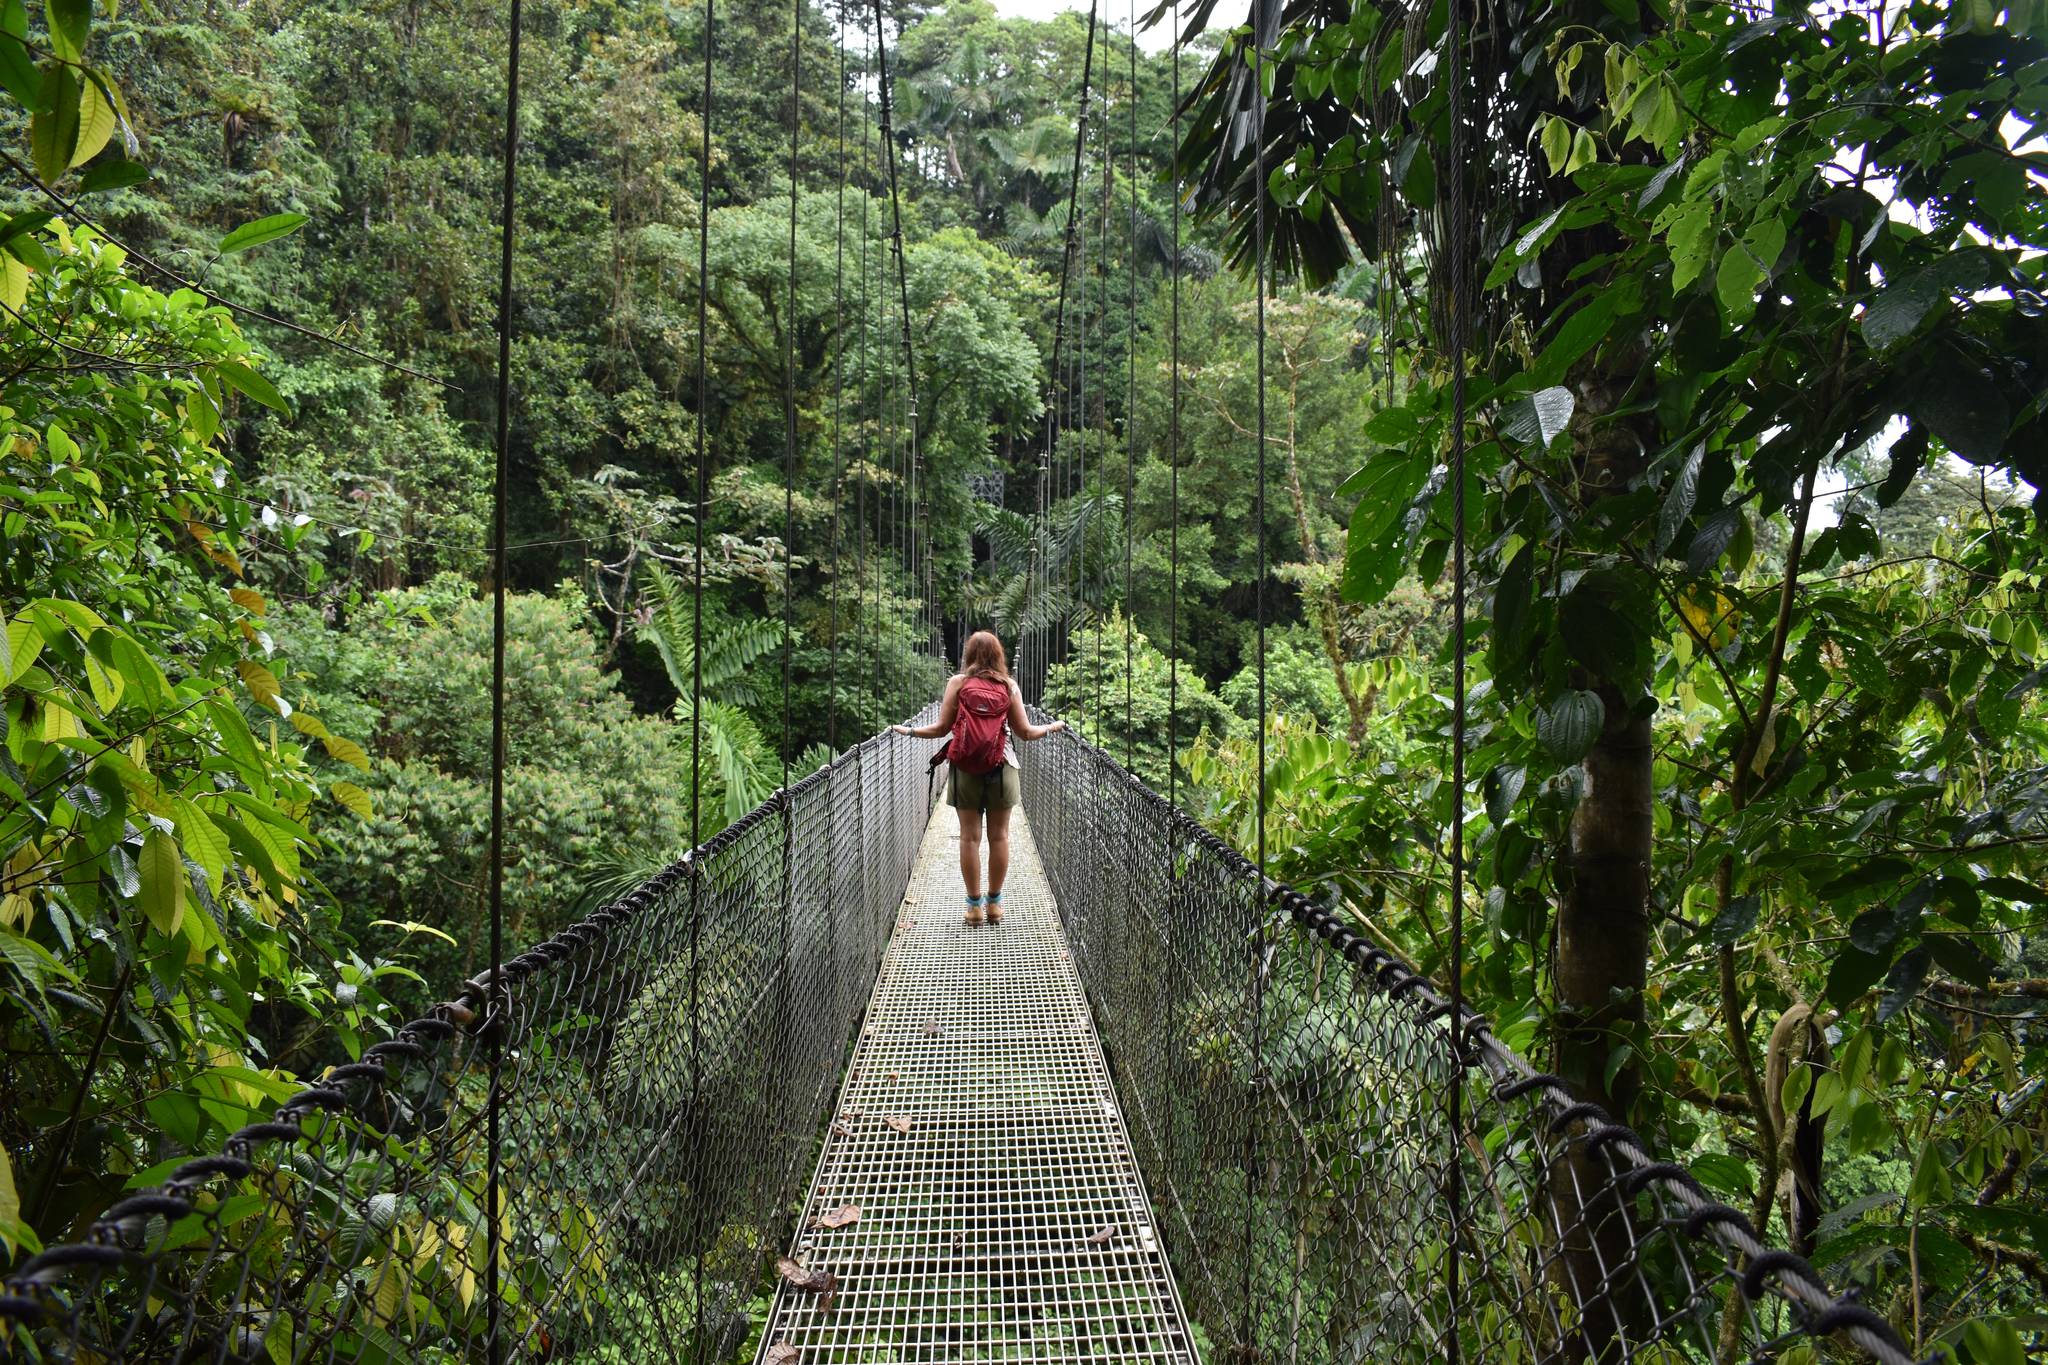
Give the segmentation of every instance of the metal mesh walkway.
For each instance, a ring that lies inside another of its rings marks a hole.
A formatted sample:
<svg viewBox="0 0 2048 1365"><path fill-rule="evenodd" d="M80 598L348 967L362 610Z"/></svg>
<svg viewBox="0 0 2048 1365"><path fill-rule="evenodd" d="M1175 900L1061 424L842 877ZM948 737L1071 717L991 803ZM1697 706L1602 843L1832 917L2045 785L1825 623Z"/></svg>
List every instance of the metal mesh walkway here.
<svg viewBox="0 0 2048 1365"><path fill-rule="evenodd" d="M815 1177L794 1250L804 1268L833 1276L832 1290L781 1289L762 1340L761 1362L846 1365L852 1362L1155 1362L1194 1365L1196 1354L1047 882L1021 808L1013 814L1011 867L1000 926L963 925L956 815L941 806L928 827Z"/></svg>

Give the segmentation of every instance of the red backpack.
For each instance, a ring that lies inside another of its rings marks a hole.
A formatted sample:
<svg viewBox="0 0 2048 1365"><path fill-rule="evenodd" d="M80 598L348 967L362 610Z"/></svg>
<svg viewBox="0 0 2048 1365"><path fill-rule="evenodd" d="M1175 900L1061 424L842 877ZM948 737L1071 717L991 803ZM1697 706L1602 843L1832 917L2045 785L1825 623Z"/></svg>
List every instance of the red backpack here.
<svg viewBox="0 0 2048 1365"><path fill-rule="evenodd" d="M992 773L1004 764L1006 751L1006 724L1011 702L1011 692L1006 684L989 678L969 677L962 684L958 694L956 716L946 752L947 761L956 769L977 776Z"/></svg>

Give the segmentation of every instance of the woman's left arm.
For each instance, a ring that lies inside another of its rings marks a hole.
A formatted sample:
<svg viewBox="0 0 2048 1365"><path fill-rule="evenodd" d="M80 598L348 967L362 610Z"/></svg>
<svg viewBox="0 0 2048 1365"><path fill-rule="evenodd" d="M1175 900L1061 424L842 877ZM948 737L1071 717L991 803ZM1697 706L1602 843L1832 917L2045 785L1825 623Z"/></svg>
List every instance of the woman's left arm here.
<svg viewBox="0 0 2048 1365"><path fill-rule="evenodd" d="M1035 726L1030 721L1023 702L1020 689L1013 683L1011 690L1011 701L1008 719L1012 731L1017 737L1029 741L1039 740L1049 734L1066 728L1065 721L1055 720L1044 726Z"/></svg>

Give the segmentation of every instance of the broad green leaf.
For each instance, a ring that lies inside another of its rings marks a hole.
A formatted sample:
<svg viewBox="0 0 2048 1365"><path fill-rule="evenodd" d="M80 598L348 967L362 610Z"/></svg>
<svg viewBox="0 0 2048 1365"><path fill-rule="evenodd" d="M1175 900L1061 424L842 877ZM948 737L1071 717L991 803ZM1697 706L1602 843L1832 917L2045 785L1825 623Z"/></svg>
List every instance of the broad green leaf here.
<svg viewBox="0 0 2048 1365"><path fill-rule="evenodd" d="M0 88L4 88L30 113L38 112L41 106L42 80L27 47L28 24L24 0L5 0L0 5Z"/></svg>
<svg viewBox="0 0 2048 1365"><path fill-rule="evenodd" d="M84 657L85 670L89 687L95 702L103 714L110 713L118 704L125 690L126 684L120 673L106 666L89 648Z"/></svg>
<svg viewBox="0 0 2048 1365"><path fill-rule="evenodd" d="M205 871L210 883L218 890L231 853L227 838L204 812L190 801L180 797L172 800L173 817L185 853Z"/></svg>
<svg viewBox="0 0 2048 1365"><path fill-rule="evenodd" d="M237 227L221 240L217 251L224 255L243 251L289 235L310 220L304 213L286 212L265 217Z"/></svg>
<svg viewBox="0 0 2048 1365"><path fill-rule="evenodd" d="M222 360L215 363L214 369L223 381L256 401L281 412L289 413L289 407L271 382L247 366L239 362Z"/></svg>
<svg viewBox="0 0 2048 1365"><path fill-rule="evenodd" d="M79 191L86 194L106 192L135 185L149 178L150 171L146 165L119 156L100 161L85 172L80 181Z"/></svg>
<svg viewBox="0 0 2048 1365"><path fill-rule="evenodd" d="M73 153L78 143L81 93L79 83L71 67L51 63L44 69L42 102L46 108L31 117L31 154L38 177L46 184L54 184L72 164Z"/></svg>
<svg viewBox="0 0 2048 1365"><path fill-rule="evenodd" d="M1605 706L1594 692L1568 689L1539 713L1537 727L1538 738L1547 750L1564 763L1578 762L1589 752L1602 733L1605 717Z"/></svg>
<svg viewBox="0 0 2048 1365"><path fill-rule="evenodd" d="M153 713L161 710L171 697L171 689L167 679L153 658L130 636L122 632L110 630L106 647L109 661L125 678L128 685L136 690L143 706Z"/></svg>
<svg viewBox="0 0 2048 1365"><path fill-rule="evenodd" d="M92 0L45 0L48 35L51 50L64 61L76 62L82 59L90 31Z"/></svg>
<svg viewBox="0 0 2048 1365"><path fill-rule="evenodd" d="M1570 123L1561 117L1553 115L1546 120L1540 139L1540 146L1548 164L1550 175L1557 176L1564 174L1571 157L1573 148L1573 129Z"/></svg>
<svg viewBox="0 0 2048 1365"><path fill-rule="evenodd" d="M139 901L142 909L150 923L167 936L176 935L183 919L186 895L186 872L176 841L152 825L146 834L139 863L141 882Z"/></svg>

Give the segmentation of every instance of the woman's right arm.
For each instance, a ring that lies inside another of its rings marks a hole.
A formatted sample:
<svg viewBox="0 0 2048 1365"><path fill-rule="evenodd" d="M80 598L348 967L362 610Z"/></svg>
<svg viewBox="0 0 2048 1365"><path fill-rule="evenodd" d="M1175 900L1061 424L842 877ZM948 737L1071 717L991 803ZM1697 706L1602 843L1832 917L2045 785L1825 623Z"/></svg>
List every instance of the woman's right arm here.
<svg viewBox="0 0 2048 1365"><path fill-rule="evenodd" d="M925 727L913 727L900 724L892 725L891 729L898 733L920 738L934 738L950 733L957 711L958 693L963 681L963 677L955 676L948 683L942 699L939 717L932 725Z"/></svg>

